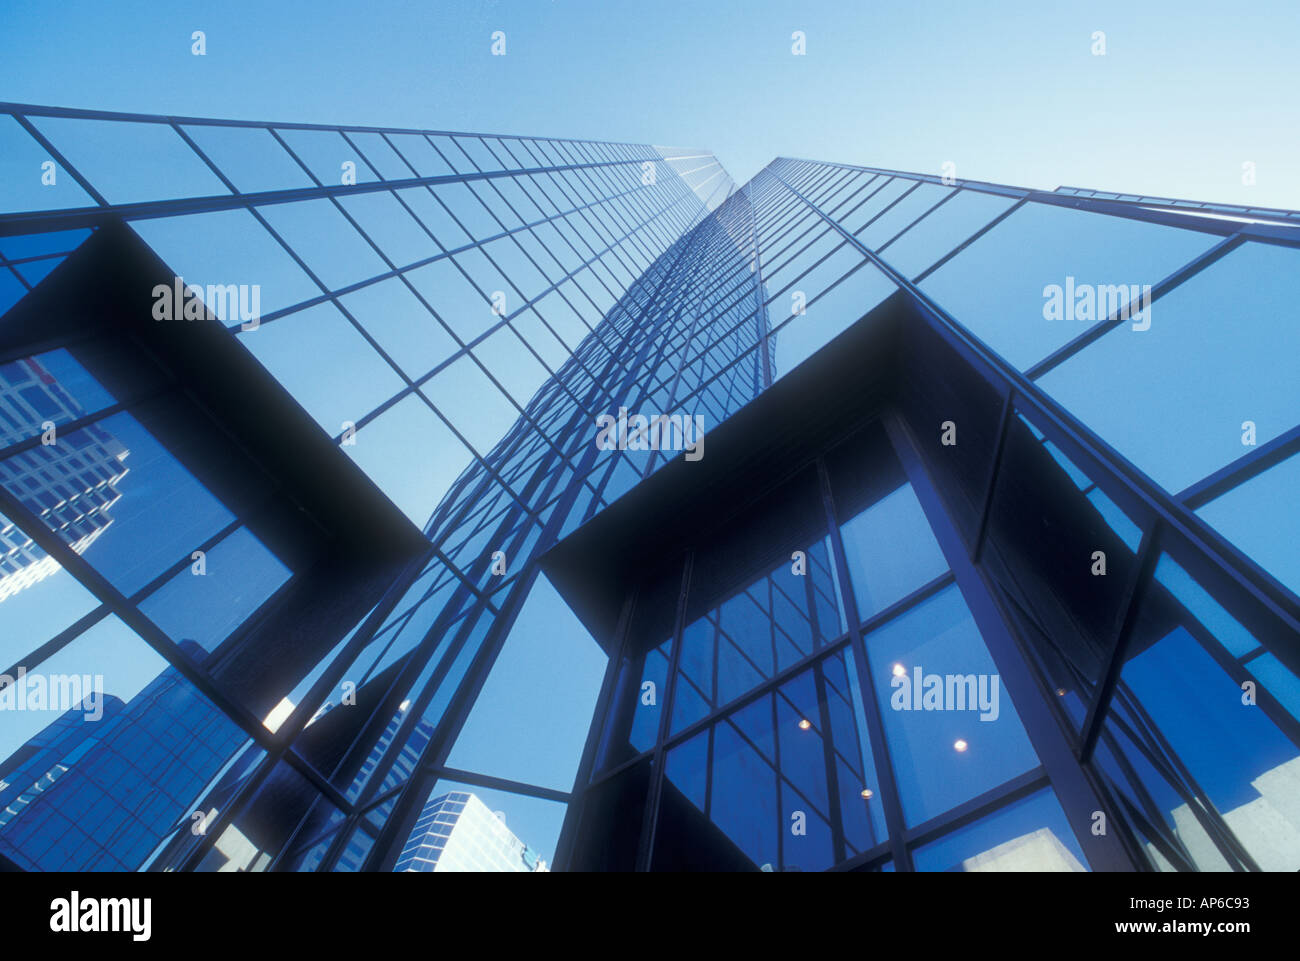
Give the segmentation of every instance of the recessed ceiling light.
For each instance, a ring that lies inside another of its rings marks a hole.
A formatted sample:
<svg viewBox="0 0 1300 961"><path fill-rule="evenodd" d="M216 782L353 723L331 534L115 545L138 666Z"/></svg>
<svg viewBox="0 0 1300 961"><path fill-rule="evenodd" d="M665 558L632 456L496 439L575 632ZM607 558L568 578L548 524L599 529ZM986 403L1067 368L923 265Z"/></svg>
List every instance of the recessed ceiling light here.
<svg viewBox="0 0 1300 961"><path fill-rule="evenodd" d="M869 799L873 797L873 792L870 788L865 788L860 792L863 799Z"/></svg>
<svg viewBox="0 0 1300 961"><path fill-rule="evenodd" d="M811 728L812 724L808 719L804 718L798 722L798 727L802 730L807 730Z"/></svg>
<svg viewBox="0 0 1300 961"><path fill-rule="evenodd" d="M1059 687L1055 690L1058 696L1065 696L1067 692L1064 687Z"/></svg>
<svg viewBox="0 0 1300 961"><path fill-rule="evenodd" d="M953 748L958 752L965 752L968 748L968 743L963 739L959 739L954 742Z"/></svg>

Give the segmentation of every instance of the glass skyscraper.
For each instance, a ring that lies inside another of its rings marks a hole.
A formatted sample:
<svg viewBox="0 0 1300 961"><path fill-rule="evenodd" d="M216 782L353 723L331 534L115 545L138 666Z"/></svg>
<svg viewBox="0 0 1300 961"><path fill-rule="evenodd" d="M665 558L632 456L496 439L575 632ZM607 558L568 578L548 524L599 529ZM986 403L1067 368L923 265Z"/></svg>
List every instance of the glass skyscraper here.
<svg viewBox="0 0 1300 961"><path fill-rule="evenodd" d="M209 120L0 105L0 671L0 855L20 869L406 871L455 804L503 810L532 857L560 870L1295 870L1300 867L1300 520L1292 495L1300 479L1300 326L1295 321L1300 213L1064 188L1052 192L781 157L740 187L705 150L504 135ZM92 722L76 704L19 705L17 686L72 675L93 677L106 707Z"/></svg>

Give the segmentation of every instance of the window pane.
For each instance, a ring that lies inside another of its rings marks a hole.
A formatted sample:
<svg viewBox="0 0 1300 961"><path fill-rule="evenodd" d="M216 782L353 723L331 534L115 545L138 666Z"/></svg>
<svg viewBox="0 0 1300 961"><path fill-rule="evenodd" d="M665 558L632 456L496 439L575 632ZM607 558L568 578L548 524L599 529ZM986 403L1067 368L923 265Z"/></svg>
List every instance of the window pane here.
<svg viewBox="0 0 1300 961"><path fill-rule="evenodd" d="M1088 870L1082 851L1054 794L1047 789L1011 804L977 821L916 850L912 856L917 871L1020 872L1082 872Z"/></svg>
<svg viewBox="0 0 1300 961"><path fill-rule="evenodd" d="M607 662L605 654L544 576L538 576L447 761L450 766L566 791L572 788Z"/></svg>
<svg viewBox="0 0 1300 961"><path fill-rule="evenodd" d="M954 585L867 635L865 640L906 821L913 826L938 815L1037 766L1037 758L974 621Z"/></svg>
<svg viewBox="0 0 1300 961"><path fill-rule="evenodd" d="M1295 549L1300 540L1300 511L1295 510L1295 492L1300 489L1300 455L1294 455L1202 507L1197 513L1221 532L1240 549L1295 593L1300 595L1300 553Z"/></svg>
<svg viewBox="0 0 1300 961"><path fill-rule="evenodd" d="M116 617L109 617L39 666L38 677L90 679L95 695L78 703L60 703L55 710L15 712L0 731L0 757L23 758L6 774L0 796L0 851L30 870L135 870L180 818L185 818L211 777L248 741L246 735ZM62 683L54 683L61 695L70 689Z"/></svg>
<svg viewBox="0 0 1300 961"><path fill-rule="evenodd" d="M1300 379L1294 375L1294 358L1300 354L1300 324L1295 321L1295 303L1300 297L1300 250L1272 245L1245 244L1150 305L1150 330L1136 330L1124 323L1040 379L1042 388L1173 494L1252 450L1242 439L1250 421L1259 445L1295 426L1300 417Z"/></svg>
<svg viewBox="0 0 1300 961"><path fill-rule="evenodd" d="M849 569L860 616L865 620L947 571L948 566L910 484L904 484L841 526Z"/></svg>
<svg viewBox="0 0 1300 961"><path fill-rule="evenodd" d="M140 610L177 642L192 640L210 653L268 599L290 577L290 571L247 529L241 527L212 548L205 556L201 575L192 564L140 604Z"/></svg>
<svg viewBox="0 0 1300 961"><path fill-rule="evenodd" d="M1094 325L1091 319L1045 319L1045 287L1070 283L1077 289L1125 284L1154 285L1218 241L1218 237L1103 214L1087 213L1044 204L1028 203L924 280L920 288L1011 364L1024 370ZM1120 383L1113 374L1107 373L1104 383ZM1139 340L1155 331L1131 334Z"/></svg>

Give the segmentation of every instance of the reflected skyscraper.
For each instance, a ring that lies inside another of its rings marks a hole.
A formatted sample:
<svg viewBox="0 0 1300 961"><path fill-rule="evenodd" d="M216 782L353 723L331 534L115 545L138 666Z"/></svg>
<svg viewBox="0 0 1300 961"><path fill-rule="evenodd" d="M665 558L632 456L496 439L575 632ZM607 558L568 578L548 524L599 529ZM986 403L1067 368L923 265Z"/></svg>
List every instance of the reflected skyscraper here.
<svg viewBox="0 0 1300 961"><path fill-rule="evenodd" d="M64 444L57 443L57 426L79 419L83 411L74 399L61 387L56 376L34 357L0 366L0 442L10 449L37 435L45 439L0 463L0 473L33 512L47 518L47 523L69 532L70 548L80 554L113 522L109 511L119 496L116 486L125 476L128 451L102 428L91 425ZM10 522L0 516L0 601L59 570L57 562L39 549Z"/></svg>
<svg viewBox="0 0 1300 961"><path fill-rule="evenodd" d="M516 837L497 813L493 812L474 793L450 792L431 799L425 807L393 870L400 872L543 872L548 868L534 851Z"/></svg>
<svg viewBox="0 0 1300 961"><path fill-rule="evenodd" d="M2 660L34 671L56 659L167 660L181 696L157 709L174 722L201 701L229 737L162 722L170 745L147 776L168 802L141 814L150 844L70 835L60 862L165 870L389 870L433 857L428 832L475 788L499 792L556 829L527 850L560 870L1295 870L1300 813L1284 800L1300 747L1299 515L1289 496L1300 474L1293 311L1300 213L1064 188L1044 191L878 168L780 158L739 186L707 150L448 131L221 121L0 105L9 155L59 167L58 187L14 193L0 215L0 363L14 366L59 349L80 437L113 436L132 456L131 485L92 544L72 521L38 509L16 469L38 444L35 425L2 439L0 512L60 569L27 591ZM559 757L574 699L555 695L577 630L598 645L608 669L591 690L586 744ZM32 780L66 768L40 802L54 816L115 785L54 793L85 762L58 721ZM204 300L261 305L258 315L161 316L157 294L182 286ZM507 654L526 643L554 646L546 670L516 671ZM512 743L544 745L509 771L478 759ZM7 857L23 867L46 866L35 840L14 836ZM537 614L553 592L570 620ZM152 757L147 746L122 743L125 759Z"/></svg>

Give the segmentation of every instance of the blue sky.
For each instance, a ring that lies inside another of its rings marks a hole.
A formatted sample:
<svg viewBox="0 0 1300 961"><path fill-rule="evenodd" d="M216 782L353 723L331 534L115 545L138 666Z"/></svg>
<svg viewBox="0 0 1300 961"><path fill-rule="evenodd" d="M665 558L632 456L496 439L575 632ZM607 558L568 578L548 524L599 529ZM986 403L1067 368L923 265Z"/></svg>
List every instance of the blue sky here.
<svg viewBox="0 0 1300 961"><path fill-rule="evenodd" d="M0 97L16 101L182 115L407 126L633 141L712 148L740 183L777 154L937 173L952 160L958 176L1050 188L1063 184L1249 204L1300 207L1300 125L1293 46L1300 6L1286 0L1239 6L1207 3L857 3L663 0L650 5L613 5L604 0L499 0L355 3L324 0L310 6L240 2L67 2L59 6L10 0L0 41ZM206 31L207 56L190 54L192 31ZM491 33L506 32L506 57L491 56ZM791 33L805 32L807 55L791 55ZM1091 55L1093 31L1106 32L1106 56ZM1242 163L1256 163L1257 184L1242 185Z"/></svg>

